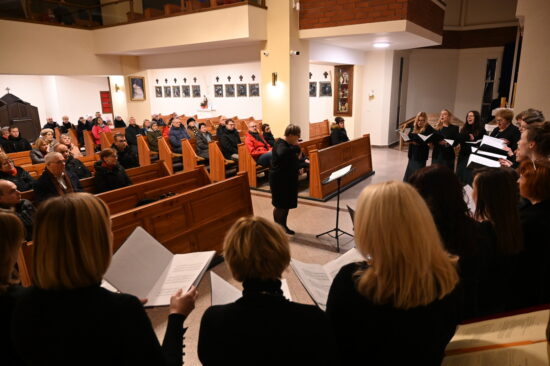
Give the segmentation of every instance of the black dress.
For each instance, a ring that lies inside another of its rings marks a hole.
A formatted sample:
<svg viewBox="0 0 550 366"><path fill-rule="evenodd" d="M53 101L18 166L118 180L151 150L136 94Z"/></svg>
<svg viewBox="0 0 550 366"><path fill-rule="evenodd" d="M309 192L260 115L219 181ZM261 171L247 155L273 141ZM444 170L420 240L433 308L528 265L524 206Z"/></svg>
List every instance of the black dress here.
<svg viewBox="0 0 550 366"><path fill-rule="evenodd" d="M463 185L472 185L473 179L473 173L471 168L467 168L467 163L470 156L472 152L472 148L477 146L466 142L471 142L481 140L485 134L485 130L483 129L476 134L472 141L469 136L471 132L464 129L459 133L459 137L458 139L461 147L458 158L456 173L459 179Z"/></svg>
<svg viewBox="0 0 550 366"><path fill-rule="evenodd" d="M184 315L170 314L162 348L139 299L130 295L113 293L96 285L80 289L55 291L32 288L26 289L16 304L13 316L12 339L18 356L24 361L25 365L111 365L115 366L128 365L182 365L183 329Z"/></svg>
<svg viewBox="0 0 550 366"><path fill-rule="evenodd" d="M435 132L439 137L439 141L446 139L454 140L452 146L440 145L439 142L434 141L434 146L432 156L432 165L437 164L443 165L454 171L454 167L455 155L454 146L458 145L459 131L459 127L454 125L445 126Z"/></svg>
<svg viewBox="0 0 550 366"><path fill-rule="evenodd" d="M272 205L277 208L286 209L297 208L299 164L298 154L301 152L299 146L291 145L284 139L278 139L272 151L272 166L269 175L269 180L272 197Z"/></svg>
<svg viewBox="0 0 550 366"><path fill-rule="evenodd" d="M125 187L131 185L132 183L125 170L118 162L114 167L108 167L100 160L94 164L95 175L94 180L97 193L100 193L116 189Z"/></svg>
<svg viewBox="0 0 550 366"><path fill-rule="evenodd" d="M426 162L428 158L430 148L427 141L423 141L416 133L410 132L408 136L412 142L408 144L408 162L406 170L403 181L407 182L410 178L416 171L421 169L426 166ZM427 125L425 130L421 135L428 136L434 133L435 131L431 125Z"/></svg>
<svg viewBox="0 0 550 366"><path fill-rule="evenodd" d="M12 314L15 302L18 296L21 292L23 288L19 286L10 286L5 293L0 293L0 355L2 355L2 365L9 366L21 365L21 361L17 357L11 339Z"/></svg>
<svg viewBox="0 0 550 366"><path fill-rule="evenodd" d="M515 125L511 124L504 130L500 132L497 126L491 133L490 136L501 139L505 139L509 141L508 145L514 152L517 148L517 144L520 139L521 134L518 128Z"/></svg>
<svg viewBox="0 0 550 366"><path fill-rule="evenodd" d="M359 268L367 269L366 262L349 264L341 268L334 280L330 289L326 311L337 345L339 365L405 365L410 364L428 366L441 364L445 347L454 334L456 327L460 320L461 299L462 293L461 287L457 286L453 291L441 300L436 300L425 306L420 306L406 310L397 309L390 305L377 305L356 291L354 274Z"/></svg>
<svg viewBox="0 0 550 366"><path fill-rule="evenodd" d="M0 171L0 179L7 180L13 182L17 187L20 192L28 191L34 189L35 181L26 170L20 167L15 167L16 171L16 176Z"/></svg>
<svg viewBox="0 0 550 366"><path fill-rule="evenodd" d="M282 283L278 280L250 280L243 283L243 296L234 303L209 307L202 317L198 345L198 356L204 366L223 365L258 365L332 365L332 353L333 348L325 315L321 310L314 306L291 302L284 298L280 287Z"/></svg>

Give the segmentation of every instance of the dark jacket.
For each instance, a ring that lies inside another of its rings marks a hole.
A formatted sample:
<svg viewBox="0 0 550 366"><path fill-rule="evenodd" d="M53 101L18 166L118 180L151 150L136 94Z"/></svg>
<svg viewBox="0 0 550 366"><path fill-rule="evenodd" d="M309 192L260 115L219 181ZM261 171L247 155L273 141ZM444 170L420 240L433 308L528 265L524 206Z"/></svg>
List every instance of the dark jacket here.
<svg viewBox="0 0 550 366"><path fill-rule="evenodd" d="M156 131L148 131L147 134L147 140L151 151L157 152L159 151L158 144L158 139L163 137L162 136L162 132L160 129Z"/></svg>
<svg viewBox="0 0 550 366"><path fill-rule="evenodd" d="M66 122L62 122L62 123L59 128L60 128L60 132L63 134L67 134L69 131L69 129L75 129L74 125L70 122L64 123Z"/></svg>
<svg viewBox="0 0 550 366"><path fill-rule="evenodd" d="M118 163L112 168L107 168L101 159L94 164L95 174L95 182L96 192L100 193L124 187L131 185L132 183L126 173L124 168Z"/></svg>
<svg viewBox="0 0 550 366"><path fill-rule="evenodd" d="M272 197L272 203L274 207L289 209L297 207L299 164L298 154L301 152L299 146L291 145L283 139L278 139L272 151L272 166L269 175L269 180Z"/></svg>
<svg viewBox="0 0 550 366"><path fill-rule="evenodd" d="M209 142L212 141L212 135L208 131L204 133L200 132L195 136L196 140L196 143L197 155L206 159L209 159Z"/></svg>
<svg viewBox="0 0 550 366"><path fill-rule="evenodd" d="M223 154L226 159L231 159L231 154L238 154L238 146L241 142L240 138L239 133L236 129L230 130L224 129L224 132L219 136L219 140L221 148Z"/></svg>
<svg viewBox="0 0 550 366"><path fill-rule="evenodd" d="M268 144L272 147L273 147L275 143L275 139L272 133L273 132L264 132L263 135L264 138Z"/></svg>
<svg viewBox="0 0 550 366"><path fill-rule="evenodd" d="M36 202L40 202L50 198L74 192L79 192L81 189L79 179L71 173L66 170L63 179L67 188L64 189L57 180L46 168L36 183L34 188L36 200Z"/></svg>
<svg viewBox="0 0 550 366"><path fill-rule="evenodd" d="M454 171L454 165L455 155L454 146L457 146L459 143L459 129L457 125L450 125L445 127L445 126L435 132L438 136L437 141L433 141L434 145L432 155L432 164L441 164L447 166ZM444 139L454 140L453 144L449 146L445 145L440 145L439 142Z"/></svg>
<svg viewBox="0 0 550 366"><path fill-rule="evenodd" d="M0 136L0 145L5 153L11 153L13 149L13 145L10 140L9 137L7 138Z"/></svg>
<svg viewBox="0 0 550 366"><path fill-rule="evenodd" d="M507 139L509 142L507 146L511 148L514 152L517 148L517 144L520 139L521 135L519 128L512 124L511 124L503 131L499 131L498 127L491 132L490 136L501 139Z"/></svg>
<svg viewBox="0 0 550 366"><path fill-rule="evenodd" d="M166 126L166 124L163 118L159 118L157 119L152 119L151 122L156 122L159 127L160 127ZM171 122L173 118L171 118L170 122Z"/></svg>
<svg viewBox="0 0 550 366"><path fill-rule="evenodd" d="M126 124L122 118L120 119L116 119L115 117L114 124L114 128L125 128L127 127Z"/></svg>
<svg viewBox="0 0 550 366"><path fill-rule="evenodd" d="M135 147L137 151L137 135L144 135L145 133L142 128L141 128L137 125L130 125L125 129L125 134L127 142L130 146L135 146Z"/></svg>
<svg viewBox="0 0 550 366"><path fill-rule="evenodd" d="M72 174L80 179L91 177L92 175L88 168L78 159L77 159L72 156L70 156L66 161L66 170Z"/></svg>
<svg viewBox="0 0 550 366"><path fill-rule="evenodd" d="M16 176L0 171L0 179L8 180L16 184L17 188L20 192L28 191L34 189L35 181L26 170L20 167L15 167L16 171Z"/></svg>
<svg viewBox="0 0 550 366"><path fill-rule="evenodd" d="M130 146L131 145L127 145L125 149L121 151L117 148L115 144L114 143L111 147L111 148L116 150L117 152L118 158L118 162L126 169L134 168L139 166L139 163L137 154L133 152Z"/></svg>
<svg viewBox="0 0 550 366"><path fill-rule="evenodd" d="M0 355L2 355L2 366L19 366L22 364L20 359L16 355L15 350L10 339L12 324L12 315L17 299L24 289L20 286L15 285L9 287L5 293L0 293Z"/></svg>
<svg viewBox="0 0 550 366"><path fill-rule="evenodd" d="M16 138L10 135L9 140L11 144L12 152L28 151L32 150L32 147L28 140L25 139L20 136Z"/></svg>
<svg viewBox="0 0 550 366"><path fill-rule="evenodd" d="M53 130L54 139L55 138L59 138L59 136L56 136L55 129L60 127L58 123L54 121L51 123L46 123L42 128L42 129L46 129L48 128Z"/></svg>
<svg viewBox="0 0 550 366"><path fill-rule="evenodd" d="M177 314L170 314L162 348L159 343L149 319L141 303L136 297L125 294L113 293L96 285L72 290L44 290L32 287L27 289L20 296L13 314L13 320L12 337L16 351L26 365L116 365L181 365L185 316Z"/></svg>
<svg viewBox="0 0 550 366"><path fill-rule="evenodd" d="M0 205L0 210L4 210L8 212L12 213L18 216L24 226L25 232L25 241L32 241L33 227L34 217L36 210L32 203L28 200L22 198L19 203L14 207L11 208Z"/></svg>
<svg viewBox="0 0 550 366"><path fill-rule="evenodd" d="M336 145L345 142L349 141L345 128L340 128L337 123L336 126L332 126L331 129L330 139L331 141L331 145Z"/></svg>
<svg viewBox="0 0 550 366"><path fill-rule="evenodd" d="M223 125L219 124L217 128L216 129L216 134L218 137L218 141L222 135L225 133L226 129L227 128Z"/></svg>
<svg viewBox="0 0 550 366"><path fill-rule="evenodd" d="M356 270L368 268L366 262L349 264L341 268L331 286L327 303L326 313L336 341L340 365L356 365L358 360L364 360L363 364L376 365L401 365L410 364L413 359L415 365L433 366L441 364L446 346L454 334L460 318L461 298L461 289L458 285L453 291L441 300L436 300L425 306L420 306L406 310L398 309L389 304L379 305L357 292L355 275Z"/></svg>
<svg viewBox="0 0 550 366"><path fill-rule="evenodd" d="M91 131L92 127L92 124L88 121L87 120L83 122L79 121L76 128L78 141L80 146L84 146L84 141L83 132L86 131Z"/></svg>
<svg viewBox="0 0 550 366"><path fill-rule="evenodd" d="M331 354L333 346L324 313L314 306L291 302L284 298L280 287L282 283L278 280L266 281L250 280L243 283L243 296L234 303L209 307L202 317L198 345L198 356L204 366L233 365L333 365ZM242 351L245 346L246 352Z"/></svg>
<svg viewBox="0 0 550 366"><path fill-rule="evenodd" d="M174 125L170 128L169 135L169 139L172 146L174 152L181 153L181 140L184 139L190 139L190 137L185 127L181 126L177 129Z"/></svg>

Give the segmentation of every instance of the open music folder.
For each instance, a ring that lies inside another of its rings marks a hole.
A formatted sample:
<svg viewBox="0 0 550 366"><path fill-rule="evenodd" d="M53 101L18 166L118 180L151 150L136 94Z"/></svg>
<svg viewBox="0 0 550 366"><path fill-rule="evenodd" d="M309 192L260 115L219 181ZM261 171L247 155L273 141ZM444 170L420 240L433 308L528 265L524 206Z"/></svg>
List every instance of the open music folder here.
<svg viewBox="0 0 550 366"><path fill-rule="evenodd" d="M493 153L501 155L507 156L507 151L504 149L508 146L501 139L485 135L482 140L479 146L479 150Z"/></svg>
<svg viewBox="0 0 550 366"><path fill-rule="evenodd" d="M326 311L326 305L330 288L334 278L342 267L347 264L351 263L365 261L364 257L358 252L356 248L353 248L339 257L323 265L306 263L291 259L291 265L298 278L306 290L319 308Z"/></svg>
<svg viewBox="0 0 550 366"><path fill-rule="evenodd" d="M104 277L105 282L102 286L111 290L115 289L119 292L131 294L139 298L148 298L147 306L164 306L169 305L171 296L181 288L185 292L193 285L197 286L204 275L216 251L211 251L182 254L173 254L141 227L137 227L113 256L111 263Z"/></svg>

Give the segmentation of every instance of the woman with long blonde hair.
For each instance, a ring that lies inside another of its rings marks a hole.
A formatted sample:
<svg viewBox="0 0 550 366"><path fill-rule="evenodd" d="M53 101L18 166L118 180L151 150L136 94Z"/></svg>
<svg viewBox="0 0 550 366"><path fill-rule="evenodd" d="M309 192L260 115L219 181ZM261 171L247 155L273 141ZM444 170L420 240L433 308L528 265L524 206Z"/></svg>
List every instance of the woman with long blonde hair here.
<svg viewBox="0 0 550 366"><path fill-rule="evenodd" d="M434 133L434 130L428 122L427 114L424 112L419 112L416 116L412 126L409 131L408 135L409 139L408 152L408 159L409 159L403 181L408 181L411 176L417 171L426 166L430 148L427 142L422 139L419 135L428 136ZM407 128L405 125L403 131L405 132Z"/></svg>
<svg viewBox="0 0 550 366"><path fill-rule="evenodd" d="M412 363L426 365L440 365L445 347L453 335L460 319L461 293L455 262L444 249L430 211L422 198L411 185L401 182L391 181L366 187L358 199L355 221L356 247L368 261L345 265L335 278L331 287L327 304L327 315L333 330L341 365L350 365L368 356L369 364L376 365L385 364L392 365Z"/></svg>
<svg viewBox="0 0 550 366"><path fill-rule="evenodd" d="M451 123L452 117L452 113L447 109L443 109L440 113L440 117L435 129L437 133L438 138L434 140L434 146L432 156L432 165L437 164L443 165L454 171L455 155L454 147L459 144L459 128Z"/></svg>

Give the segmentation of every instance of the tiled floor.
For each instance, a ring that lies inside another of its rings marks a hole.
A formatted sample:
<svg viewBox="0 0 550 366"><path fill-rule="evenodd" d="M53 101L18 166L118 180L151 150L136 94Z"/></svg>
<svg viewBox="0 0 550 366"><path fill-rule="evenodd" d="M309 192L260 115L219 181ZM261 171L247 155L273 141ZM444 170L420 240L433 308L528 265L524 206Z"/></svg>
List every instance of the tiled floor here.
<svg viewBox="0 0 550 366"><path fill-rule="evenodd" d="M291 210L288 220L289 227L296 231L296 235L291 239L291 247L292 257L305 262L323 264L339 256L335 250L335 240L326 236L317 239L315 235L335 227L336 209L336 197L326 202L318 202L307 200L300 200L297 209ZM403 176L407 162L407 153L389 148L372 148L374 175L342 193L340 205L344 208L348 205L355 209L355 201L363 188L370 184L382 182L389 180L401 180ZM199 295L195 309L185 323L188 328L185 339L185 350L186 354L184 360L186 365L200 365L197 355L197 348L200 320L205 310L211 305L210 284L210 276L206 274L199 287ZM314 303L290 268L283 273L283 278L287 279L293 301L310 304ZM253 191L252 198L255 214L272 220L272 208L269 194ZM166 326L167 308L157 308L147 310L158 336L162 340ZM212 269L219 275L237 287L241 288L239 283L233 280L224 262ZM353 235L353 229L349 213L345 210L340 212L340 228ZM344 251L354 246L353 239L347 236L343 236L339 242Z"/></svg>

